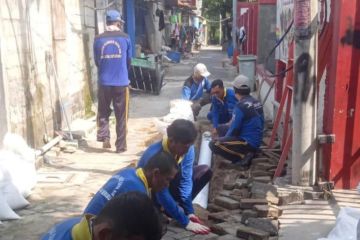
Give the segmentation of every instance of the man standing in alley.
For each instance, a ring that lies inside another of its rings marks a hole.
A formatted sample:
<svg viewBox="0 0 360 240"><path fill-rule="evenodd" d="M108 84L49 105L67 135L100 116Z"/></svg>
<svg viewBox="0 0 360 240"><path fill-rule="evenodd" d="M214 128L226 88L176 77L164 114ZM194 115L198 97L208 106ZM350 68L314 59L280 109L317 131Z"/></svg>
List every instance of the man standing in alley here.
<svg viewBox="0 0 360 240"><path fill-rule="evenodd" d="M249 80L245 75L240 75L234 79L233 84L235 95L238 100L234 108L232 120L229 125L219 126L217 130L219 138L213 140L208 144L213 153L221 156L235 164L246 168L250 166L251 161L261 144L263 136L264 121L263 110L261 103L250 95L250 85Z"/></svg>
<svg viewBox="0 0 360 240"><path fill-rule="evenodd" d="M116 120L116 132L117 136L115 144L117 154L127 150L126 138L127 130L128 107L129 101L129 93L128 84L129 86L128 69L132 54L132 49L129 37L122 31L124 22L119 12L115 10L109 10L106 15L106 31L95 38L94 43L94 53L95 63L98 69L98 114L97 118L98 124L97 141L103 142L103 148L111 148L110 140L109 119L112 111L110 107L112 102Z"/></svg>
<svg viewBox="0 0 360 240"><path fill-rule="evenodd" d="M210 94L211 86L209 81L207 78L211 75L207 68L203 63L199 63L193 68L193 73L190 77L185 80L182 91L182 99L189 100L193 102L192 108L195 120L202 107L210 102ZM204 93L205 90L205 95Z"/></svg>

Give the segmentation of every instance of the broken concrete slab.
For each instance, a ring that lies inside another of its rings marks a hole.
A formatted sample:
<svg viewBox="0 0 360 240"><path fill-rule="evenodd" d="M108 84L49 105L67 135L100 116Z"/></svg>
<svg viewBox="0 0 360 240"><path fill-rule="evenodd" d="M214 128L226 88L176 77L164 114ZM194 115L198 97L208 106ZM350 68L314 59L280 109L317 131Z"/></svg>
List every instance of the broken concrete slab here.
<svg viewBox="0 0 360 240"><path fill-rule="evenodd" d="M227 197L221 196L217 196L219 197L216 197L214 202L218 205L227 209L232 210L239 208L240 203L239 202Z"/></svg>
<svg viewBox="0 0 360 240"><path fill-rule="evenodd" d="M278 220L273 220L266 218L248 218L245 224L247 225L245 226L253 227L253 228L262 230L269 233L271 235L269 236L274 236L278 235Z"/></svg>
<svg viewBox="0 0 360 240"><path fill-rule="evenodd" d="M276 197L278 196L277 189L276 187L270 184L265 183L261 182L253 181L251 187L251 196L255 198L261 198L272 197Z"/></svg>
<svg viewBox="0 0 360 240"><path fill-rule="evenodd" d="M238 237L246 239L259 240L268 240L269 238L269 233L266 232L261 230L250 227L244 226L245 225L240 225L237 227L236 236Z"/></svg>
<svg viewBox="0 0 360 240"><path fill-rule="evenodd" d="M302 191L298 190L294 191L290 191L292 192L287 191L283 191L278 193L279 201L279 205L297 204L303 204L304 202L304 194Z"/></svg>

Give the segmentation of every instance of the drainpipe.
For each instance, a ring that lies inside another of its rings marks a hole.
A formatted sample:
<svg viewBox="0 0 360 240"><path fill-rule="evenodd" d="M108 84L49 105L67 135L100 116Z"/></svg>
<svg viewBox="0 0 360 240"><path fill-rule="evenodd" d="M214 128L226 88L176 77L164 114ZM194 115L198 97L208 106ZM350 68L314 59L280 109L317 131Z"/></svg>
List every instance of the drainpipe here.
<svg viewBox="0 0 360 240"><path fill-rule="evenodd" d="M292 158L292 183L296 185L305 186L313 185L315 183L316 171L316 155L317 143L316 139L317 133L317 81L317 48L318 36L317 32L318 22L318 0L294 0L295 48L294 87L293 106L293 135Z"/></svg>

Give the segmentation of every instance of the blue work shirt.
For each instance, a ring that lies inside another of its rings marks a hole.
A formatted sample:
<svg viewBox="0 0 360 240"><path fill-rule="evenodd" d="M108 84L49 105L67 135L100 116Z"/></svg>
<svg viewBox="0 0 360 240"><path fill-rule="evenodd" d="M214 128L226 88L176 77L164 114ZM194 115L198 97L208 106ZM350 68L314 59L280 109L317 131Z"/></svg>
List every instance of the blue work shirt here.
<svg viewBox="0 0 360 240"><path fill-rule="evenodd" d="M201 82L197 84L193 79L191 75L187 80L185 80L182 91L182 99L187 100L192 100L190 101L198 100L202 97L204 90L208 93L210 93L211 87L211 85L208 79L206 78L204 78Z"/></svg>
<svg viewBox="0 0 360 240"><path fill-rule="evenodd" d="M76 217L65 220L51 228L49 232L45 234L41 237L41 240L90 240L92 239L90 227L90 219L94 217L95 216L90 215L86 215L83 217Z"/></svg>
<svg viewBox="0 0 360 240"><path fill-rule="evenodd" d="M245 141L252 147L256 149L260 147L262 140L263 136L264 120L262 113L262 107L260 102L251 96L245 96L237 103L234 109L233 115L230 126L225 136L225 137L236 136L241 140Z"/></svg>
<svg viewBox="0 0 360 240"><path fill-rule="evenodd" d="M129 86L128 67L128 63L132 56L132 50L130 40L127 34L120 31L106 31L95 38L93 47L94 53L95 63L98 69L98 80L100 85L107 86Z"/></svg>
<svg viewBox="0 0 360 240"><path fill-rule="evenodd" d="M192 202L192 190L193 184L192 179L193 169L193 165L195 157L195 150L193 144L185 155L181 156L177 159L180 169L181 177L179 187L180 196L183 203L184 212L181 210L177 203L171 195L168 188L156 194L156 198L159 204L163 206L166 212L171 215L171 217L177 220L181 225L185 227L189 223L189 219L186 215L194 213ZM138 167L144 167L147 163L153 156L161 151L169 152L168 145L167 147L168 141L165 137L162 141L156 143L149 146L140 159L138 163Z"/></svg>
<svg viewBox="0 0 360 240"><path fill-rule="evenodd" d="M225 89L224 97L222 100L214 96L212 96L212 103L210 112L208 116L208 118L212 123L214 128L217 128L219 124L223 124L227 123L231 120L233 112L234 107L238 101L236 97L235 98L235 93L233 89L227 88L229 89Z"/></svg>
<svg viewBox="0 0 360 240"><path fill-rule="evenodd" d="M136 169L132 168L124 169L120 171L116 174L111 177L94 196L91 200L87 206L84 211L85 214L89 214L98 215L107 203L109 201L113 198L123 193L134 191L141 192L147 194L149 194L143 182L136 172Z"/></svg>

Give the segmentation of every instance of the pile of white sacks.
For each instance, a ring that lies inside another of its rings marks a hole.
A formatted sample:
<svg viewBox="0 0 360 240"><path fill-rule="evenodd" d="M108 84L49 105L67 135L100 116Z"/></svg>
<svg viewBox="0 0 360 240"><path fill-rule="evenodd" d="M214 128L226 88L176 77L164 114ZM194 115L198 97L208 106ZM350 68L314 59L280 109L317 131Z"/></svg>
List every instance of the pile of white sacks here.
<svg viewBox="0 0 360 240"><path fill-rule="evenodd" d="M194 122L194 118L191 106L193 102L186 100L180 99L177 99L170 101L170 112L165 116L154 120L157 129L161 134L166 135L166 129L174 120L179 119L185 119Z"/></svg>
<svg viewBox="0 0 360 240"><path fill-rule="evenodd" d="M3 146L0 152L0 220L12 220L21 218L13 211L26 207L29 203L25 198L29 196L33 187L35 186L36 182L35 155L35 151L28 146L22 137L18 136L18 135L7 133L3 141Z"/></svg>

